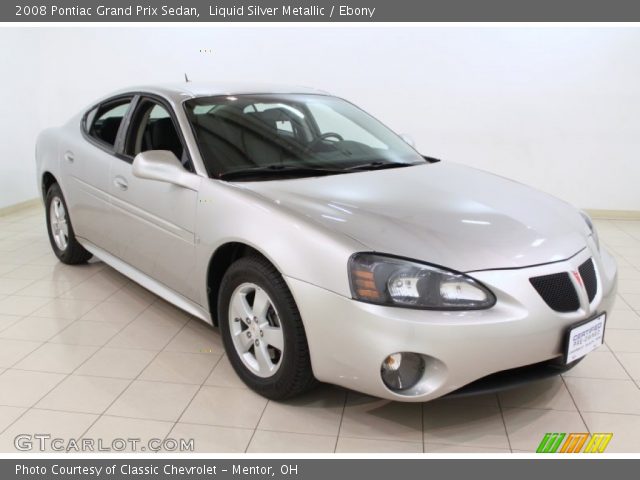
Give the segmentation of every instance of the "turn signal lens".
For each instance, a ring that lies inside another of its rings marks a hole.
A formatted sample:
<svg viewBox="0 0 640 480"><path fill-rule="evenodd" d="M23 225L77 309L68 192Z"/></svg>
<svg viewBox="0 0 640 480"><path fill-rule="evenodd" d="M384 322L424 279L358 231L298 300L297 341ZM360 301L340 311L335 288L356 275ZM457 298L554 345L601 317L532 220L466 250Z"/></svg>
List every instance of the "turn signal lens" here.
<svg viewBox="0 0 640 480"><path fill-rule="evenodd" d="M474 279L463 274L409 260L370 253L360 253L352 256L350 260L350 277L353 298L364 302L413 308L440 310L468 310L489 308L495 304L495 296L485 287Z"/></svg>
<svg viewBox="0 0 640 480"><path fill-rule="evenodd" d="M380 292L377 289L374 278L373 272L362 270L354 270L353 275L353 283L358 295L361 297L369 299L377 299L381 298Z"/></svg>

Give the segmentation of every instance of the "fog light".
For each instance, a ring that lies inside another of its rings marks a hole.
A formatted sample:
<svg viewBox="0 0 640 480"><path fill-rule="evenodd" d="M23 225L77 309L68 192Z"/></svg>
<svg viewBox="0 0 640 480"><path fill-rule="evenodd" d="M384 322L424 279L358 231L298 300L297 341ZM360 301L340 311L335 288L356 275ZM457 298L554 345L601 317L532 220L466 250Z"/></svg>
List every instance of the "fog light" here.
<svg viewBox="0 0 640 480"><path fill-rule="evenodd" d="M388 388L395 391L400 391L408 389L414 386L422 376L425 368L425 363L423 357L419 354L408 352L401 352L392 354L385 358L381 366L381 376L383 381Z"/></svg>

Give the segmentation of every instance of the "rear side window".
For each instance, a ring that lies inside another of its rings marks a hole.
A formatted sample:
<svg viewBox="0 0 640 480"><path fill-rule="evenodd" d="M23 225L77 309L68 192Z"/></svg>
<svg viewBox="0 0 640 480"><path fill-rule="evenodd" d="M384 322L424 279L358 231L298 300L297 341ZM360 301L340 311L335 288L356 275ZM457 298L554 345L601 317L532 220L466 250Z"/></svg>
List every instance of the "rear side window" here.
<svg viewBox="0 0 640 480"><path fill-rule="evenodd" d="M106 103L89 111L85 118L85 128L90 136L107 145L112 147L114 146L120 125L129 108L131 102L131 98L126 98Z"/></svg>

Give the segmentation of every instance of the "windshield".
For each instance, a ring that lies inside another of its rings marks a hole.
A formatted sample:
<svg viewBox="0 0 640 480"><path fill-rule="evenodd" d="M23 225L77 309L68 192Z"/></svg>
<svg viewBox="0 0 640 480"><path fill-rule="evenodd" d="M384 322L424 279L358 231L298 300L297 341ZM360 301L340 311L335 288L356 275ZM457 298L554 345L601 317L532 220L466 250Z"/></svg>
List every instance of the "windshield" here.
<svg viewBox="0 0 640 480"><path fill-rule="evenodd" d="M263 94L195 98L185 102L186 111L208 173L212 178L229 178L238 173L246 174L241 178L250 179L263 176L309 176L315 173L334 174L367 169L398 167L427 163L424 159L398 136L368 114L346 101L330 96L302 94L281 95Z"/></svg>

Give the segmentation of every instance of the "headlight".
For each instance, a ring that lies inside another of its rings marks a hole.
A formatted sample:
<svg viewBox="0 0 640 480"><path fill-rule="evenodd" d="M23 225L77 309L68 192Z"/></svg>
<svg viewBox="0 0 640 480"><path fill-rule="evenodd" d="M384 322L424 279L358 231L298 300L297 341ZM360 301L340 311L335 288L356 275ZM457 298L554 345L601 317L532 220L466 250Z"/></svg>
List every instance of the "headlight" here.
<svg viewBox="0 0 640 480"><path fill-rule="evenodd" d="M470 310L491 308L495 303L495 296L485 287L475 280L463 274L408 260L368 253L358 253L351 257L349 266L351 291L354 299L365 302L386 305L422 309L445 310Z"/></svg>
<svg viewBox="0 0 640 480"><path fill-rule="evenodd" d="M586 212L582 211L580 212L584 220L588 226L590 230L598 251L600 250L599 236L591 218L590 217Z"/></svg>

